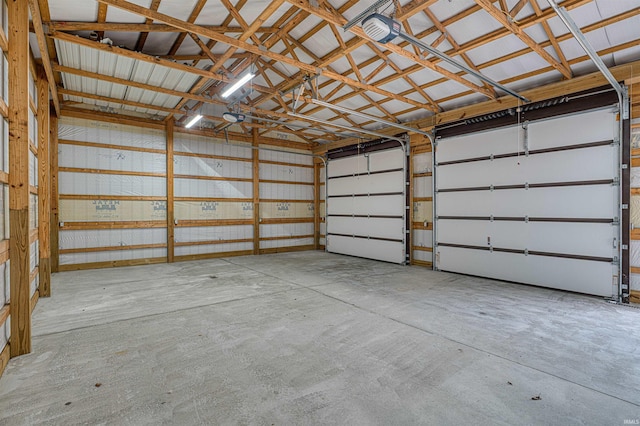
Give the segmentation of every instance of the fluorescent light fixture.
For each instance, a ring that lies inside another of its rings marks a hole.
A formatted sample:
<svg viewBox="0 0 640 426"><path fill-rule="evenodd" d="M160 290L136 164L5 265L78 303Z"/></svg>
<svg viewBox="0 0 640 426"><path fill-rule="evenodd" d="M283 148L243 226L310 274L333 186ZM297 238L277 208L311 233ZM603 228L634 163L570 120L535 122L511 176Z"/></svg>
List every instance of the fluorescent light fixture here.
<svg viewBox="0 0 640 426"><path fill-rule="evenodd" d="M343 107L325 102L313 98L312 103L349 114L354 115L377 122L383 124L394 127L413 132L427 136L430 136L430 134L421 130L412 127L397 123L381 119L377 117L369 115Z"/></svg>
<svg viewBox="0 0 640 426"><path fill-rule="evenodd" d="M254 73L247 73L239 80L228 89L222 94L222 98L226 98L228 97L236 91L247 82L254 77Z"/></svg>
<svg viewBox="0 0 640 426"><path fill-rule="evenodd" d="M184 127L189 128L190 128L203 118L203 116L199 114L198 114Z"/></svg>
<svg viewBox="0 0 640 426"><path fill-rule="evenodd" d="M347 130L355 131L361 133L372 135L384 139L395 140L399 142L404 143L403 139L398 137L386 135L381 133L376 132L360 128L355 128L344 126L334 123L329 122L312 117L295 113L288 112L288 115L294 117L312 121L326 125Z"/></svg>

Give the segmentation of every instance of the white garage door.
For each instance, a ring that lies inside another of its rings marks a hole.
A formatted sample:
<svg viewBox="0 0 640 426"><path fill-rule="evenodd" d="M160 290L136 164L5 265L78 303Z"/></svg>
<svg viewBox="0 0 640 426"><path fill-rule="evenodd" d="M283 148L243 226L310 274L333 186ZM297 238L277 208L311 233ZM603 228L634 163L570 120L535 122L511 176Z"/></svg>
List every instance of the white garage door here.
<svg viewBox="0 0 640 426"><path fill-rule="evenodd" d="M405 215L407 210L406 193L406 157L401 147L330 160L327 166L327 184L326 249L330 252L368 258L397 263L405 263L406 259L405 241L406 237Z"/></svg>
<svg viewBox="0 0 640 426"><path fill-rule="evenodd" d="M510 127L438 140L436 154L436 265L438 269L596 295L618 297L619 216L619 124L616 120L616 110L607 108L547 119Z"/></svg>

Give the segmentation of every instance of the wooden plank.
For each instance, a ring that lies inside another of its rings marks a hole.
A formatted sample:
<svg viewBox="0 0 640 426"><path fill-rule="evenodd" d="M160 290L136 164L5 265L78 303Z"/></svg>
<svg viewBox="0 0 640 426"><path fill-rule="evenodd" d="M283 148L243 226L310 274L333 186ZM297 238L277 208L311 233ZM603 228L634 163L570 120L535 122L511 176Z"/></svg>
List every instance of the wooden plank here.
<svg viewBox="0 0 640 426"><path fill-rule="evenodd" d="M413 260L411 263L411 265L420 266L430 268L432 268L432 262L417 260Z"/></svg>
<svg viewBox="0 0 640 426"><path fill-rule="evenodd" d="M166 228L166 222L162 220L159 221L132 221L110 222L64 222L63 226L59 226L61 230L88 230L111 229L117 229L160 228Z"/></svg>
<svg viewBox="0 0 640 426"><path fill-rule="evenodd" d="M227 202L246 203L250 203L253 201L252 198L227 198L205 197L174 197L175 201L199 202Z"/></svg>
<svg viewBox="0 0 640 426"><path fill-rule="evenodd" d="M129 116L125 116L121 114L113 114L96 111L90 111L83 109L75 108L64 106L61 112L62 117L80 118L92 121L100 121L115 124L121 124L145 128L149 128L159 130L164 130L164 124L161 122L156 122L149 120L145 120ZM72 38L80 38L74 36Z"/></svg>
<svg viewBox="0 0 640 426"><path fill-rule="evenodd" d="M107 200L130 201L165 201L167 198L160 196L135 196L113 195L87 195L65 194L59 195L59 199L68 200Z"/></svg>
<svg viewBox="0 0 640 426"><path fill-rule="evenodd" d="M103 143L90 142L80 141L76 141L65 139L61 139L57 142L60 144L80 146L102 148L107 149L124 150L129 151L149 153L166 154L165 150L147 148L135 147Z"/></svg>
<svg viewBox="0 0 640 426"><path fill-rule="evenodd" d="M631 166L634 167L640 167L640 158L632 158L631 161Z"/></svg>
<svg viewBox="0 0 640 426"><path fill-rule="evenodd" d="M432 177L432 172L425 172L421 173L415 173L411 176L413 176L413 178L428 177Z"/></svg>
<svg viewBox="0 0 640 426"><path fill-rule="evenodd" d="M415 230L433 230L433 222L428 222L426 226L424 222L412 222L412 229Z"/></svg>
<svg viewBox="0 0 640 426"><path fill-rule="evenodd" d="M320 215L321 181L320 183L321 177L320 178L321 163L317 159L314 163L314 247L317 251L320 245Z"/></svg>
<svg viewBox="0 0 640 426"><path fill-rule="evenodd" d="M39 266L40 276L39 289L41 297L51 297L51 253L50 234L51 188L49 138L50 129L49 86L46 72L40 67L37 81L38 103L38 186L39 192L38 196Z"/></svg>
<svg viewBox="0 0 640 426"><path fill-rule="evenodd" d="M75 173L98 174L112 175L127 176L150 177L166 177L166 173L147 172L129 171L112 170L104 169L80 168L70 167L59 167L59 172Z"/></svg>
<svg viewBox="0 0 640 426"><path fill-rule="evenodd" d="M9 260L10 256L9 241L8 239L6 240L2 240L1 244L0 253L0 264L4 263Z"/></svg>
<svg viewBox="0 0 640 426"><path fill-rule="evenodd" d="M253 250L245 250L243 251L236 251L228 252L212 253L192 255L186 255L176 256L176 261L192 261L209 259L227 257L231 257L251 255L253 254Z"/></svg>
<svg viewBox="0 0 640 426"><path fill-rule="evenodd" d="M31 352L31 318L29 274L30 270L29 243L29 85L29 8L27 2L19 1L6 2L8 13L8 34L9 44L8 65L9 97L9 209L11 266L10 267L10 287L12 316L11 327L11 358Z"/></svg>
<svg viewBox="0 0 640 426"><path fill-rule="evenodd" d="M39 274L38 267L36 266L31 272L29 276L29 283L31 284L36 278ZM35 293L39 293L38 289L37 288Z"/></svg>
<svg viewBox="0 0 640 426"><path fill-rule="evenodd" d="M8 342L7 344L2 350L0 353L0 377L1 377L10 359L10 345Z"/></svg>
<svg viewBox="0 0 640 426"><path fill-rule="evenodd" d="M279 247L275 248L261 249L259 254L263 255L266 254L271 254L280 253L293 252L306 251L315 250L314 245L303 245L301 246Z"/></svg>
<svg viewBox="0 0 640 426"><path fill-rule="evenodd" d="M632 229L630 235L631 240L640 240L640 229Z"/></svg>
<svg viewBox="0 0 640 426"><path fill-rule="evenodd" d="M260 163L263 164L280 165L289 167L310 168L314 168L314 165L295 163L284 162L265 160L261 160Z"/></svg>
<svg viewBox="0 0 640 426"><path fill-rule="evenodd" d="M296 235L286 236L268 237L264 237L260 238L260 241L277 241L282 240L303 239L309 239L314 238L314 234L309 234L307 235Z"/></svg>
<svg viewBox="0 0 640 426"><path fill-rule="evenodd" d="M412 246L412 250L418 251L429 252L433 252L433 248L429 247L417 246Z"/></svg>
<svg viewBox="0 0 640 426"><path fill-rule="evenodd" d="M168 247L166 243L159 243L155 244L144 244L132 245L116 246L94 247L83 248L65 249L60 249L60 254L70 254L90 252L100 252L115 251L132 250L147 249L164 248Z"/></svg>
<svg viewBox="0 0 640 426"><path fill-rule="evenodd" d="M8 41L3 28L0 25L0 50L5 53L8 52Z"/></svg>
<svg viewBox="0 0 640 426"><path fill-rule="evenodd" d="M38 188L32 185L29 185L29 193L33 195L38 195Z"/></svg>
<svg viewBox="0 0 640 426"><path fill-rule="evenodd" d="M50 150L49 148L50 158L49 164L50 172L50 186L51 196L50 201L51 205L50 222L50 244L51 272L59 272L59 201L58 166L58 117L50 114L49 131Z"/></svg>
<svg viewBox="0 0 640 426"><path fill-rule="evenodd" d="M216 176L191 175L178 174L179 175L174 175L175 179L185 179L202 180L217 181L240 182L253 182L253 179L249 178L231 178Z"/></svg>
<svg viewBox="0 0 640 426"><path fill-rule="evenodd" d="M260 223L263 225L276 224L287 224L310 223L314 223L314 218L312 217L310 218L263 218Z"/></svg>
<svg viewBox="0 0 640 426"><path fill-rule="evenodd" d="M43 78L47 81L47 90L51 89L53 104L57 115L59 116L61 111L57 92L56 83L47 46L47 42L43 26L43 22L39 5L37 0L30 0L28 1L32 16L32 21L44 68L44 74ZM47 105L49 103L47 98Z"/></svg>
<svg viewBox="0 0 640 426"><path fill-rule="evenodd" d="M225 226L231 226L254 225L254 219L220 219L218 220L179 220L176 225L176 227L202 227Z"/></svg>
<svg viewBox="0 0 640 426"><path fill-rule="evenodd" d="M145 265L166 263L166 256L157 258L135 259L88 263L82 264L78 264L60 265L60 271L72 271L94 269L99 269L116 267Z"/></svg>
<svg viewBox="0 0 640 426"><path fill-rule="evenodd" d="M260 199L260 202L267 203L307 203L311 204L314 203L314 200L308 200L288 199Z"/></svg>
<svg viewBox="0 0 640 426"><path fill-rule="evenodd" d="M9 316L10 314L10 306L9 304L5 304L1 309L0 307L0 326L3 325Z"/></svg>
<svg viewBox="0 0 640 426"><path fill-rule="evenodd" d="M9 174L3 171L0 171L0 183L4 184L8 184L9 180Z"/></svg>
<svg viewBox="0 0 640 426"><path fill-rule="evenodd" d="M219 240L193 241L195 242L176 242L174 246L178 247L194 246L209 245L228 244L235 243L249 243L254 241L253 238L248 238L244 239Z"/></svg>
<svg viewBox="0 0 640 426"><path fill-rule="evenodd" d="M640 267L630 267L630 272L634 274L640 274Z"/></svg>
<svg viewBox="0 0 640 426"><path fill-rule="evenodd" d="M1 98L0 99L0 114L4 119L8 118L8 107L5 101Z"/></svg>
<svg viewBox="0 0 640 426"><path fill-rule="evenodd" d="M38 229L33 229L30 231L29 238L29 244L33 244L34 242L38 240L39 233Z"/></svg>
<svg viewBox="0 0 640 426"><path fill-rule="evenodd" d="M260 224L261 220L260 215L260 183L259 170L260 160L259 149L252 149L252 183L253 223L253 254L255 255L259 254L260 244ZM252 147L259 148L259 132L257 128L252 128Z"/></svg>
<svg viewBox="0 0 640 426"><path fill-rule="evenodd" d="M416 202L432 202L433 200L433 198L431 197L414 197L413 201Z"/></svg>
<svg viewBox="0 0 640 426"><path fill-rule="evenodd" d="M260 180L260 183L280 184L283 185L294 185L309 186L313 186L314 182L291 181L279 180Z"/></svg>
<svg viewBox="0 0 640 426"><path fill-rule="evenodd" d="M175 213L174 190L174 137L175 121L173 117L166 122L166 167L167 173L166 175L167 209L167 263L174 263L175 241Z"/></svg>
<svg viewBox="0 0 640 426"><path fill-rule="evenodd" d="M636 303L640 304L640 291L635 290L631 290L630 293L630 302L632 303Z"/></svg>
<svg viewBox="0 0 640 426"><path fill-rule="evenodd" d="M174 154L176 156L183 156L201 158L214 159L218 159L231 161L248 162L254 161L250 158L235 157L218 155L210 154L203 154L199 153L187 152L175 151Z"/></svg>

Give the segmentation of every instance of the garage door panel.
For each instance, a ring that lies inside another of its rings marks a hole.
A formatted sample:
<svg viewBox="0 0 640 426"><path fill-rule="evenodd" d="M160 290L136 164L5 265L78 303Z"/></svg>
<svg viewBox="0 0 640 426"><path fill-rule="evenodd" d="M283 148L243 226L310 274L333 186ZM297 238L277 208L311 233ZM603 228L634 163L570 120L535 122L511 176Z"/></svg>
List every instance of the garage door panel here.
<svg viewBox="0 0 640 426"><path fill-rule="evenodd" d="M442 246L438 248L438 269L445 271L449 271L541 286L597 295L607 297L617 294L617 287L613 283L612 278L614 267L611 263L549 257L484 251Z"/></svg>
<svg viewBox="0 0 640 426"><path fill-rule="evenodd" d="M567 254L612 258L614 254L614 238L617 238L617 228L609 224L574 223L531 222L525 223L521 222L462 220L440 220L438 229L441 235L446 235L446 240L440 238L440 243L446 243L489 247L489 242L493 247Z"/></svg>
<svg viewBox="0 0 640 426"><path fill-rule="evenodd" d="M396 263L402 263L405 261L404 248L404 243L378 240L371 240L333 235L327 235L327 250L333 253L343 254L384 261Z"/></svg>
<svg viewBox="0 0 640 426"><path fill-rule="evenodd" d="M439 216L461 215L470 216L495 216L585 218L613 218L619 215L613 203L617 198L619 187L611 185L593 185L591 186L540 188L525 190L516 189L512 190L477 191L463 192L447 192L438 194L437 208ZM602 199L611 200L611 203L603 203Z"/></svg>
<svg viewBox="0 0 640 426"><path fill-rule="evenodd" d="M618 160L617 147L611 146L596 147L533 155L457 164L443 166L438 169L438 179L442 184L441 189L474 186L480 186L564 182L611 179L615 176L613 166Z"/></svg>
<svg viewBox="0 0 640 426"><path fill-rule="evenodd" d="M369 175L362 175L354 177L347 177L330 179L328 188L329 196L359 194L370 194L394 192L402 191L402 186L404 182L404 172L402 171L384 173Z"/></svg>
<svg viewBox="0 0 640 426"><path fill-rule="evenodd" d="M609 140L613 140L618 130L618 124L611 109L603 109L572 115L564 116L557 118L532 122L528 124L529 150L543 149L553 147Z"/></svg>
<svg viewBox="0 0 640 426"><path fill-rule="evenodd" d="M366 155L360 155L333 160L329 161L328 172L328 176L330 177L369 173L403 168L404 162L404 152L400 149L394 149L377 152L373 152Z"/></svg>
<svg viewBox="0 0 640 426"><path fill-rule="evenodd" d="M390 195L386 196L343 197L330 199L327 205L327 214L334 215L348 214L361 215L381 215L394 216L403 215L404 209L404 197L401 195Z"/></svg>
<svg viewBox="0 0 640 426"><path fill-rule="evenodd" d="M437 147L437 160L439 163L459 160L463 158L471 158L510 153L516 151L517 141L523 138L520 128L515 126L484 132L480 132L448 139L443 143L439 143ZM505 144L504 140L515 141L510 144Z"/></svg>
<svg viewBox="0 0 640 426"><path fill-rule="evenodd" d="M402 218L395 219L387 218L369 218L347 217L331 217L328 228L328 233L383 238L396 239L402 234L404 227Z"/></svg>

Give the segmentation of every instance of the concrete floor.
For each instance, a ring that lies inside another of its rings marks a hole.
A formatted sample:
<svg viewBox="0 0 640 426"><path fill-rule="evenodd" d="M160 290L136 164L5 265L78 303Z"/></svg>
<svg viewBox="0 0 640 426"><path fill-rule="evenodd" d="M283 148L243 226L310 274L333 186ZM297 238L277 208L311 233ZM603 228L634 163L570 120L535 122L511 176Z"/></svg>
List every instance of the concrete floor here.
<svg viewBox="0 0 640 426"><path fill-rule="evenodd" d="M609 304L598 298L323 253L295 253L55 274L52 299L41 299L34 314L33 354L12 360L0 381L0 424L154 424L386 424L574 424L619 425L640 420L640 309Z"/></svg>

